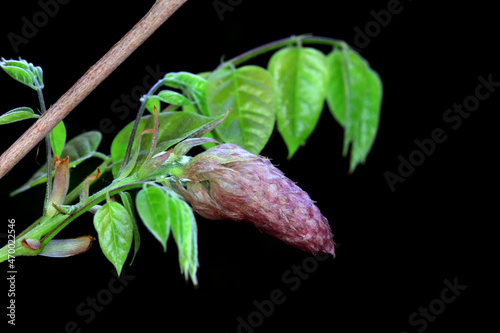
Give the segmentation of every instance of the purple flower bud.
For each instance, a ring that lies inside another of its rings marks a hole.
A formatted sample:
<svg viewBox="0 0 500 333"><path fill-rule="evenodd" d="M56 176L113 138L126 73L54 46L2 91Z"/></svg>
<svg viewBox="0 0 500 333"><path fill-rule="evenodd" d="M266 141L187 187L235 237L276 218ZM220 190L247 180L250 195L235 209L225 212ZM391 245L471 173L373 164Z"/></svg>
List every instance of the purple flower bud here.
<svg viewBox="0 0 500 333"><path fill-rule="evenodd" d="M226 219L251 223L260 230L302 250L314 253L330 253L335 257L333 237L328 221L320 212L307 193L301 189L292 181L288 178L267 159L251 153L236 145L219 145L199 154L183 167L173 172L177 176L187 181L185 187L177 180L179 190L197 213L206 218L215 220Z"/></svg>

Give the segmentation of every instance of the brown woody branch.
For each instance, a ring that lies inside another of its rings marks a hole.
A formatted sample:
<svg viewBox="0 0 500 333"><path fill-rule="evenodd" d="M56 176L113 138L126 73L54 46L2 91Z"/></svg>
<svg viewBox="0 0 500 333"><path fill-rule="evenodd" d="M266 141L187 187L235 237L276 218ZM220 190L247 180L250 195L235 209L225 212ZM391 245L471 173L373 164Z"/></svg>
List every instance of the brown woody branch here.
<svg viewBox="0 0 500 333"><path fill-rule="evenodd" d="M167 20L180 6L184 4L187 0L157 0L147 14L117 43L94 65L41 117L0 156L0 179L10 170L32 149L49 134L52 129L62 120L129 56Z"/></svg>

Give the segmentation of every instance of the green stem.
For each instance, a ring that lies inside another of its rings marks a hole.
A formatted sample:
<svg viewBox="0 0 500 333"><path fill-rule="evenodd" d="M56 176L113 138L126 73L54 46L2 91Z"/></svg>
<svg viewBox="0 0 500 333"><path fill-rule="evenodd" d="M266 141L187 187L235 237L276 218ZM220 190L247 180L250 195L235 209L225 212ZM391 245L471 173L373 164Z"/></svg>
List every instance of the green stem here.
<svg viewBox="0 0 500 333"><path fill-rule="evenodd" d="M15 256L37 256L49 242L61 231L79 216L88 211L94 208L109 196L131 189L141 187L145 184L151 184L155 182L165 182L172 169L186 164L191 158L184 156L173 160L167 165L163 165L150 173L143 178L138 178L137 173L122 179L116 179L108 186L88 197L85 202L79 203L71 207L71 212L66 215L59 213L50 218L44 217L40 218L20 234L16 236L15 247ZM22 242L27 239L35 239L40 241L41 248L36 251ZM6 261L9 257L9 249L6 244L0 251L0 262ZM101 154L105 159L99 168L107 168L111 161L111 157ZM69 195L76 198L81 190L74 189ZM79 189L80 185L76 187ZM69 203L71 199L67 200Z"/></svg>
<svg viewBox="0 0 500 333"><path fill-rule="evenodd" d="M302 36L294 36L274 41L263 45L248 51L219 65L216 70L227 65L229 63L235 66L237 66L253 58L268 52L291 45L296 44L315 44L328 45L334 47L338 47L343 48L348 47L346 43L340 40L335 39L326 37L316 36L300 35Z"/></svg>
<svg viewBox="0 0 500 333"><path fill-rule="evenodd" d="M98 158L102 159L104 161L109 161L107 162L111 161L111 157L105 154L104 154L96 151L92 153L92 156Z"/></svg>
<svg viewBox="0 0 500 333"><path fill-rule="evenodd" d="M38 88L37 91L40 107L40 113L43 115L46 111L46 107L42 91L42 88Z"/></svg>
<svg viewBox="0 0 500 333"><path fill-rule="evenodd" d="M44 217L40 217L21 233L21 234L15 236L17 237L21 237L25 234L31 230L39 224L43 218Z"/></svg>
<svg viewBox="0 0 500 333"><path fill-rule="evenodd" d="M30 248L23 245L23 239L40 239L40 232L48 228L53 227L56 223L60 223L64 219L64 215L57 214L49 219L40 218L24 231L20 235L16 235L14 245L10 244L6 245L0 249L0 263L12 257L25 256L34 256L41 252L43 249L35 250ZM7 246L10 245L11 247Z"/></svg>
<svg viewBox="0 0 500 333"><path fill-rule="evenodd" d="M78 217L96 205L105 200L107 195L111 196L120 192L135 188L142 187L146 182L142 181L138 181L135 176L132 176L121 180L116 184L112 183L111 185L104 189L96 193L88 198L87 203L65 219L52 228L41 240L42 248L70 223Z"/></svg>
<svg viewBox="0 0 500 333"><path fill-rule="evenodd" d="M16 237L14 256L34 256L40 253L48 242L52 239L70 223L78 217L96 205L105 200L107 195L112 195L126 190L143 186L146 182L138 180L135 175L127 178L115 181L107 187L89 197L84 204L79 204L80 206L76 211L69 215L65 215L57 214L51 218L47 219L41 218L34 223L26 230ZM35 250L22 245L22 241L25 239L39 239L41 244L41 249ZM9 249L6 244L0 251L0 262L6 261L9 257Z"/></svg>

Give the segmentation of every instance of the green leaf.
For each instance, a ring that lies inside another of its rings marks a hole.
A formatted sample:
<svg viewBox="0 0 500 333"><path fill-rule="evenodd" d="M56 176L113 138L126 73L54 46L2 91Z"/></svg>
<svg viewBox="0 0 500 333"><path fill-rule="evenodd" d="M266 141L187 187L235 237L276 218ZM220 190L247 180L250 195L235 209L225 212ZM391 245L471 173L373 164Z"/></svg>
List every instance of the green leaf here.
<svg viewBox="0 0 500 333"><path fill-rule="evenodd" d="M167 90L163 90L158 93L159 100L165 103L177 105L188 105L192 104L192 102L188 100L185 96L174 91Z"/></svg>
<svg viewBox="0 0 500 333"><path fill-rule="evenodd" d="M176 213L176 211L171 209L168 198L170 197L160 188L152 186L153 187L146 187L139 192L136 197L136 205L138 213L144 223L148 229L163 246L164 251L166 251L166 245L170 230L170 226L172 215Z"/></svg>
<svg viewBox="0 0 500 333"><path fill-rule="evenodd" d="M209 76L207 90L207 99L210 116L219 115L231 109L227 118L215 131L224 142L233 143L238 145L253 153L258 154L263 149L270 137L274 128L275 118L275 112L273 102L273 88L272 77L268 71L258 66L245 66L237 69L229 67L221 68Z"/></svg>
<svg viewBox="0 0 500 333"><path fill-rule="evenodd" d="M187 281L189 275L194 285L197 285L197 280L196 273L199 265L198 260L197 233L197 226L194 214L190 206L182 200L175 197L171 197L170 207L175 207L177 212L176 217L171 219L171 229L179 251L179 263L181 271Z"/></svg>
<svg viewBox="0 0 500 333"><path fill-rule="evenodd" d="M42 68L38 66L34 66L33 64L29 63L29 66L36 79L40 89L42 89L44 88L43 77L43 72Z"/></svg>
<svg viewBox="0 0 500 333"><path fill-rule="evenodd" d="M199 75L187 72L172 72L174 73L169 73L165 75L164 80L164 84L170 87L179 89L183 89L188 87L192 89L196 89L201 91L206 89L206 79Z"/></svg>
<svg viewBox="0 0 500 333"><path fill-rule="evenodd" d="M139 215L148 229L158 240L162 245L165 252L170 231L171 229L174 238L178 247L180 268L186 279L190 277L194 284L197 284L196 273L198 266L197 231L197 227L193 211L187 203L181 199L174 193L166 189L162 189L154 186L144 188L136 195L136 204Z"/></svg>
<svg viewBox="0 0 500 333"><path fill-rule="evenodd" d="M203 73L200 75L193 74L188 72L177 72L173 73L169 73L165 75L164 80L164 85L174 88L181 89L183 93L187 98L188 100L193 101L196 108L199 113L206 116L210 116L209 115L206 98L207 81L202 75L206 75L206 73Z"/></svg>
<svg viewBox="0 0 500 333"><path fill-rule="evenodd" d="M97 149L102 139L102 134L97 131L90 131L79 135L68 142L65 146L61 154L61 158L70 157L70 162L69 167L74 166L93 156Z"/></svg>
<svg viewBox="0 0 500 333"><path fill-rule="evenodd" d="M164 151L173 145L189 137L197 136L208 128L214 123L221 118L207 117L197 114L189 112L163 112L159 114L159 139L155 150L155 154ZM116 177L120 167L120 163L125 155L126 150L129 138L134 124L130 123L117 134L111 145L111 156L115 164L112 170L114 176ZM147 135L142 138L141 143L138 161L133 172L135 172L141 166L149 152L151 145L151 135ZM154 128L154 117L150 115L143 117L140 121L137 129L137 133L141 133L144 129L150 129ZM132 151L136 150L138 134L133 143Z"/></svg>
<svg viewBox="0 0 500 333"><path fill-rule="evenodd" d="M344 140L343 155L346 156L351 145L350 166L351 173L359 163L364 163L377 134L383 91L382 83L377 73L370 68L368 63L361 56L351 49L334 50L327 56L327 60L331 75L329 81L326 98L330 110L334 117L344 129Z"/></svg>
<svg viewBox="0 0 500 333"><path fill-rule="evenodd" d="M74 138L67 143L61 153L60 159L64 159L66 156L70 156L69 165L70 168L79 164L93 156L97 149L102 139L102 134L97 131L89 131ZM13 196L23 192L35 186L46 182L47 168L46 163L41 168L37 170L27 182L17 189L9 194Z"/></svg>
<svg viewBox="0 0 500 333"><path fill-rule="evenodd" d="M21 120L28 119L38 118L41 116L34 114L34 113L32 109L28 107L20 107L15 109L11 110L0 116L0 125L16 122Z"/></svg>
<svg viewBox="0 0 500 333"><path fill-rule="evenodd" d="M270 72L273 77L278 129L282 136L288 148L288 158L292 157L300 146L304 144L315 128L323 108L325 96L329 76L325 55L319 51L311 48L292 47L280 50L271 57L268 67Z"/></svg>
<svg viewBox="0 0 500 333"><path fill-rule="evenodd" d="M43 80L43 73L41 68L37 67L30 63L22 59L18 60L6 60L2 58L0 62L0 67L9 75L16 80L30 87L35 90L41 89L44 87Z"/></svg>
<svg viewBox="0 0 500 333"><path fill-rule="evenodd" d="M66 140L66 129L64 124L61 120L54 128L50 133L50 141L54 155L60 156L63 150Z"/></svg>
<svg viewBox="0 0 500 333"><path fill-rule="evenodd" d="M130 263L132 265L139 249L141 241L139 229L135 217L135 213L134 204L133 200L131 196L128 192L120 192L119 194L121 198L122 202L124 206L128 212L131 219L133 230L134 249L134 253Z"/></svg>
<svg viewBox="0 0 500 333"><path fill-rule="evenodd" d="M183 95L177 92L169 90L163 90L156 95L150 96L146 104L146 108L153 114L154 106L156 106L158 111L160 111L160 102L163 102L169 104L182 106L185 105L189 105L194 104Z"/></svg>
<svg viewBox="0 0 500 333"><path fill-rule="evenodd" d="M350 96L349 92L350 86L347 73L343 73L348 69L343 64L344 53L340 50L336 49L327 55L327 60L330 71L330 77L328 85L326 98L329 109L335 119L341 126L345 128L346 120L346 114L348 110Z"/></svg>
<svg viewBox="0 0 500 333"><path fill-rule="evenodd" d="M122 205L116 202L108 202L101 207L94 216L94 225L98 235L99 243L104 254L116 268L119 275L130 250L133 236L133 227L130 214Z"/></svg>

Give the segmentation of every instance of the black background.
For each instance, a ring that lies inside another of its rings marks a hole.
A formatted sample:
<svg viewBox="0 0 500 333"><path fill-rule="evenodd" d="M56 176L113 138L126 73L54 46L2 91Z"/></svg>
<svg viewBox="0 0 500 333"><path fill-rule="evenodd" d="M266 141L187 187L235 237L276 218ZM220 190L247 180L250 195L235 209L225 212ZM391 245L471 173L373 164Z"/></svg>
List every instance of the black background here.
<svg viewBox="0 0 500 333"><path fill-rule="evenodd" d="M492 118L499 92L492 93L455 131L442 119L446 110L474 95L479 76L499 81L496 12L489 2L457 2L439 7L433 2L401 1L400 11L363 46L356 38L356 27L362 30L376 22L371 12L386 9L390 1L233 1L233 10L225 12L221 21L211 1L189 1L65 119L69 139L86 130L100 130L100 121L108 117L116 128L105 134L99 150L109 154L109 145L117 131L133 119L134 110L124 119L112 111L111 103L141 84L148 67L166 72L187 71L195 73L214 69L221 61L273 40L306 33L342 39L358 49L380 75L385 87L379 134L365 165L348 175L348 160L341 157L343 132L326 108L313 135L291 160L286 160L286 147L277 132L262 154L271 157L281 169L311 195L331 224L338 246L336 259L319 262L304 253L237 222L199 220L199 289L185 283L179 272L176 247L171 241L165 254L160 245L141 225L142 245L134 264L123 271L132 280L91 318L75 311L90 298L106 295L113 268L96 245L83 255L65 259L40 258L16 258L16 327L8 326L8 331L34 329L38 332L63 332L68 322L74 321L82 332L129 329L140 324L141 330L238 332L238 318L257 320L255 301L268 300L275 289L283 293L285 300L251 330L255 332L356 332L375 330L390 332L450 332L465 328L480 332L493 323L496 311L487 301L498 303L493 267L499 263L493 255L494 226L499 220L492 206L497 203L496 124ZM10 32L21 36L24 16L29 22L42 7L34 1L3 2L0 12L0 56L8 59L20 56L44 69L46 104L51 105L145 14L154 1L73 1L64 5L16 52L8 38ZM11 199L6 194L22 184L44 161L42 144L38 158L34 149L1 182L1 233L7 233L7 219L15 219L17 234L40 215L44 192L43 185ZM383 173L397 173L400 155L407 158L417 147L414 141L428 139L435 128L442 128L448 138L392 192ZM445 279L468 287L428 325L411 326L408 317L441 297ZM35 93L4 75L0 75L1 113L19 106L38 107ZM30 121L1 126L0 151L7 149L28 126ZM63 232L62 236L96 235L91 215L81 217ZM2 325L7 323L7 281L0 283ZM72 172L72 178L81 177L99 162L93 161ZM294 267L306 265L309 275L293 273ZM251 62L265 67L268 57L262 56Z"/></svg>

